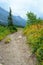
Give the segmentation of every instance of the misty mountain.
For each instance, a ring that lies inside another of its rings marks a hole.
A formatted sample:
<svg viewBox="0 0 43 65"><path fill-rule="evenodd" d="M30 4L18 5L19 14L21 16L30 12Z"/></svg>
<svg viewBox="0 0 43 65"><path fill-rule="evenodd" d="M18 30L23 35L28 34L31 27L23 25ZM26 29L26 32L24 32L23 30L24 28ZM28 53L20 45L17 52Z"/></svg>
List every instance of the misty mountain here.
<svg viewBox="0 0 43 65"><path fill-rule="evenodd" d="M8 12L2 8L0 6L0 24L5 25L7 25L8 21L8 18L9 12ZM13 24L17 26L22 26L23 28L26 24L26 20L19 16L16 16L12 15L13 20Z"/></svg>

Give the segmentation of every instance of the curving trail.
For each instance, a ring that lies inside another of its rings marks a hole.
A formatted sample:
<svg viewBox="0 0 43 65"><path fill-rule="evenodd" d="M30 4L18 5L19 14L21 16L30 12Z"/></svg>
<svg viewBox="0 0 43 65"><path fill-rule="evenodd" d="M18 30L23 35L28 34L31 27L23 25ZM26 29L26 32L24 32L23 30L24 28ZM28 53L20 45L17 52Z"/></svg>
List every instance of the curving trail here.
<svg viewBox="0 0 43 65"><path fill-rule="evenodd" d="M31 54L30 49L29 49L27 44L26 43L26 37L22 35L22 30L19 30L18 32L8 35L4 40L0 42L0 65L36 65L36 59L34 58L29 58L29 57ZM10 37L11 38L11 42L8 44L4 44L7 37Z"/></svg>

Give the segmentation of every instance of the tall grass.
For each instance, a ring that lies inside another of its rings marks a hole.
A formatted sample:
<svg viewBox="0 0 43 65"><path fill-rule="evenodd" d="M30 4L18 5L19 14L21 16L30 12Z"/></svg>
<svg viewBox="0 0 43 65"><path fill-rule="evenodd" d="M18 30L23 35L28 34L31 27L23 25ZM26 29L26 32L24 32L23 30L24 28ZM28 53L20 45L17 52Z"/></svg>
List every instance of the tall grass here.
<svg viewBox="0 0 43 65"><path fill-rule="evenodd" d="M28 44L29 44L32 49L32 53L36 55L36 57L39 62L39 64L37 65L43 65L43 24L41 23L36 23L38 24L34 24L27 26L26 27L24 30L24 35L26 35Z"/></svg>
<svg viewBox="0 0 43 65"><path fill-rule="evenodd" d="M7 36L10 32L10 30L6 27L0 25L0 41L6 37L4 36Z"/></svg>

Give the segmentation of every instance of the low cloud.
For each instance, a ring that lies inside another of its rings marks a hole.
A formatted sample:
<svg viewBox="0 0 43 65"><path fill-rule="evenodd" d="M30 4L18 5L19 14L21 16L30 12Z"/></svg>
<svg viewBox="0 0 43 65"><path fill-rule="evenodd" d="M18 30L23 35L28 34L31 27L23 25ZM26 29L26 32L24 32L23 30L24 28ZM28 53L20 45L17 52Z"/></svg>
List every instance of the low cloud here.
<svg viewBox="0 0 43 65"><path fill-rule="evenodd" d="M10 6L14 15L16 13L18 15L22 15L20 16L25 17L25 15L27 11L31 11L37 14L38 15L43 14L43 0L11 0L13 1L9 0L1 0L0 2L4 2L2 3L7 2L7 4L5 4L5 8L8 3L9 8Z"/></svg>

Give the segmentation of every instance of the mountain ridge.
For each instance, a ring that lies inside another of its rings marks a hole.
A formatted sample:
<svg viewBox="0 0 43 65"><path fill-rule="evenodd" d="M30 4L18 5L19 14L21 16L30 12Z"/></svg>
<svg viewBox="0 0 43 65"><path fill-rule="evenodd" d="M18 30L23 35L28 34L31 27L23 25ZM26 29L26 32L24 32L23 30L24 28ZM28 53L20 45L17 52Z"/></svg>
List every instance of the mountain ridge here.
<svg viewBox="0 0 43 65"><path fill-rule="evenodd" d="M8 22L8 18L9 12L8 12L2 8L0 6L0 24L6 25ZM19 16L16 16L12 15L13 20L13 24L17 26L22 26L23 28L26 24L26 20Z"/></svg>

